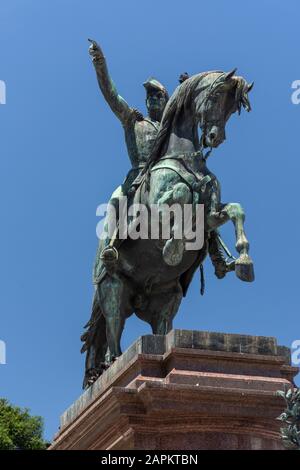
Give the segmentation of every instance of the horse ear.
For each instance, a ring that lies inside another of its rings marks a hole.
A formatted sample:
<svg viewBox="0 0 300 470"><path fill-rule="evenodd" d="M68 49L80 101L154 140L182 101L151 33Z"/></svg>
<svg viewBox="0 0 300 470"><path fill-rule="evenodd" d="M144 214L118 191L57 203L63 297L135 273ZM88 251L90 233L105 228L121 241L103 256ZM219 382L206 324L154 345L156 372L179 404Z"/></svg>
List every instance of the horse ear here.
<svg viewBox="0 0 300 470"><path fill-rule="evenodd" d="M231 79L234 75L237 69L238 68L234 68L233 70L229 72L224 75L224 81L227 81Z"/></svg>
<svg viewBox="0 0 300 470"><path fill-rule="evenodd" d="M250 84L248 84L247 89L247 93L249 93L252 89L254 85L254 81Z"/></svg>

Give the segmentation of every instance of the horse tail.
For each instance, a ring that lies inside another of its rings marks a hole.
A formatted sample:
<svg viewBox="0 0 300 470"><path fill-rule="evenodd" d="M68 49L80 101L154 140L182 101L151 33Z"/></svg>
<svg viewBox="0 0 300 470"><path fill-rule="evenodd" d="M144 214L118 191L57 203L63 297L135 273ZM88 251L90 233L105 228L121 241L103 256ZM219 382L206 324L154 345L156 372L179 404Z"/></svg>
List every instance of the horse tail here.
<svg viewBox="0 0 300 470"><path fill-rule="evenodd" d="M105 361L105 356L107 349L106 326L106 321L101 308L96 291L95 290L92 306L91 318L84 327L86 330L81 337L81 341L84 343L81 349L81 353L86 352L85 369L85 374L83 384L83 388L87 387L100 376L103 371L103 365Z"/></svg>

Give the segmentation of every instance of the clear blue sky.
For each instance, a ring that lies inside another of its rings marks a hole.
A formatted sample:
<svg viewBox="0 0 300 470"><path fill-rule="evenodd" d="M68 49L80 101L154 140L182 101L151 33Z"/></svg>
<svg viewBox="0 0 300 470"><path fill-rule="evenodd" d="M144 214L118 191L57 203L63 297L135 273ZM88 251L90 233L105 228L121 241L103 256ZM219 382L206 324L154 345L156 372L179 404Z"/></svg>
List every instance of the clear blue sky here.
<svg viewBox="0 0 300 470"><path fill-rule="evenodd" d="M176 87L178 74L187 71L191 74L216 69L227 71L238 66L238 73L256 84L250 96L254 111L233 116L227 128L227 141L211 155L209 166L222 182L223 201L240 201L246 210L246 227L256 271L256 281L252 284L242 283L233 274L222 281L216 280L208 260L206 264L206 295L199 296L199 277L195 278L188 296L183 302L175 321L175 328L194 329L273 336L287 346L300 337L299 318L299 265L300 261L298 204L299 196L299 133L300 107L291 103L291 83L300 77L298 46L299 40L298 1L265 0L249 4L235 0L207 2L196 0L143 2L135 0L108 2L93 0L2 0L0 10L0 79L7 83L7 105L0 105L1 168L0 173L1 228L0 259L1 290L0 305L0 338L7 343L7 365L0 365L0 395L45 417L45 435L49 440L58 429L59 416L81 393L84 357L79 354L81 329L89 317L92 294L91 271L96 248L96 206L106 201L112 191L123 179L129 166L121 126L102 98L88 53L88 36L98 40L104 49L112 76L120 92L132 106L145 110L142 82L152 74L164 83L170 92ZM137 337L150 331L148 325L133 317L127 322L123 340L124 349ZM222 233L233 250L234 244L233 227L229 225Z"/></svg>

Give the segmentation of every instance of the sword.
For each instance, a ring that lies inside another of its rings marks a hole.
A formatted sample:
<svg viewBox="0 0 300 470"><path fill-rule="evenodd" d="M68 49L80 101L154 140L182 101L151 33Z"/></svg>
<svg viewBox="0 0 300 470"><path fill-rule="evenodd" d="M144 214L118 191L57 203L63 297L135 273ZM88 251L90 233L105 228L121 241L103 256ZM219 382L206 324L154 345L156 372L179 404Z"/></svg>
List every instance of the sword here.
<svg viewBox="0 0 300 470"><path fill-rule="evenodd" d="M235 259L237 258L233 256L223 240L222 239L220 235L219 234L218 232L217 237L218 241L222 247L224 251L227 255L228 257L227 259L237 260Z"/></svg>

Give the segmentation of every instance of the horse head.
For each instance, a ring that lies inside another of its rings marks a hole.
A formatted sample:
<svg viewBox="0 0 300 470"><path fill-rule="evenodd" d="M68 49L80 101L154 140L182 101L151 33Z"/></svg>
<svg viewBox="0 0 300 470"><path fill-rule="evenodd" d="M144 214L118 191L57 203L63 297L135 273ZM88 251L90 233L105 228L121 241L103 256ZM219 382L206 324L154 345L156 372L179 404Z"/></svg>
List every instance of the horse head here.
<svg viewBox="0 0 300 470"><path fill-rule="evenodd" d="M202 131L201 142L202 146L214 148L219 146L226 138L225 130L226 124L232 114L236 112L240 113L242 106L249 112L251 109L248 94L254 83L248 84L244 78L235 75L236 69L228 73L218 72L210 72L196 76L190 78L195 82L194 86L193 101L195 117Z"/></svg>
<svg viewBox="0 0 300 470"><path fill-rule="evenodd" d="M225 131L226 123L232 114L244 107L249 112L251 108L248 95L254 84L248 84L244 78L234 75L236 69L228 73L217 71L201 73L187 78L178 86L169 100L164 112L161 123L148 163L147 168L160 159L163 155L187 151L192 152L207 147L218 147L225 139ZM198 132L198 126L200 126L202 133L200 142Z"/></svg>

